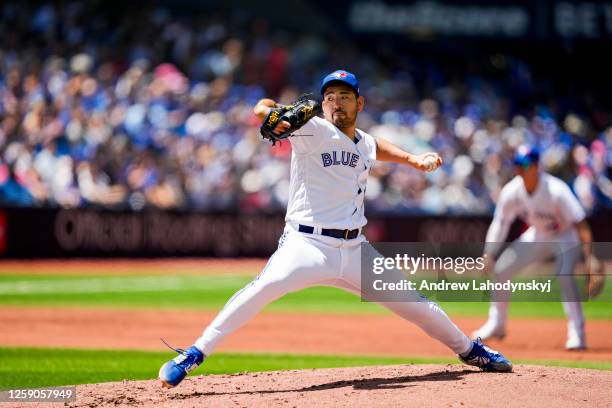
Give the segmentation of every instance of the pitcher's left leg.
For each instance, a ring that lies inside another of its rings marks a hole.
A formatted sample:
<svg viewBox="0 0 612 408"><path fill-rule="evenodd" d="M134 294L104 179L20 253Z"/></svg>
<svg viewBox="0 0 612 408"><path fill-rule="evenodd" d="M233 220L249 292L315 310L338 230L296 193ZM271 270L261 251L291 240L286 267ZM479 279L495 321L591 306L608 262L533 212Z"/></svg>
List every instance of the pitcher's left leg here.
<svg viewBox="0 0 612 408"><path fill-rule="evenodd" d="M439 305L414 291L406 291L408 298L404 301L381 301L377 302L401 317L415 324L431 337L444 344L459 356L461 360L468 364L477 366L486 371L495 371L506 372L512 370L512 364L501 354L488 348L478 341L471 341L468 336L459 329ZM337 286L361 296L366 296L369 300L377 301L370 292L364 295L365 291L361 284L361 247L358 245L354 247L344 249L343 258L347 255L349 260L342 272L342 279ZM384 272L387 282L397 282L407 277L399 270L388 270ZM381 255L368 243L364 241L367 252L364 256Z"/></svg>

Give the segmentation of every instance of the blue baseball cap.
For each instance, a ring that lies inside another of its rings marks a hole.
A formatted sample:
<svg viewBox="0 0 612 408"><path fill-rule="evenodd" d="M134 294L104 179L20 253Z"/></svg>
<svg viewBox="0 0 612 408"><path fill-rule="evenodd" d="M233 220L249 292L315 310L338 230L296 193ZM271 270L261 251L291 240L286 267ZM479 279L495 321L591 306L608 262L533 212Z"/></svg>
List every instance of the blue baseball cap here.
<svg viewBox="0 0 612 408"><path fill-rule="evenodd" d="M326 88L334 82L340 82L349 85L359 96L359 83L356 76L348 71L342 70L337 70L325 76L322 81L320 89L321 95L323 95Z"/></svg>
<svg viewBox="0 0 612 408"><path fill-rule="evenodd" d="M540 157L540 153L538 149L534 146L526 145L522 145L517 148L515 153L514 160L514 164L518 166L527 167L533 164L538 164Z"/></svg>

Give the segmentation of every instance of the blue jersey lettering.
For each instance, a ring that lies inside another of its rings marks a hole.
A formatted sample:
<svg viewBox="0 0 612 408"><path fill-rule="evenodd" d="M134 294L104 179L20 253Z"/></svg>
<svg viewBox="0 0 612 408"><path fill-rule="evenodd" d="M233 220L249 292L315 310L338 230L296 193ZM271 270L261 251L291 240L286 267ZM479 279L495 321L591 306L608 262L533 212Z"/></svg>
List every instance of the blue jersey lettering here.
<svg viewBox="0 0 612 408"><path fill-rule="evenodd" d="M321 154L323 167L328 167L334 165L340 165L349 166L355 168L359 160L360 156L354 153L343 151L334 151L330 153L326 152Z"/></svg>

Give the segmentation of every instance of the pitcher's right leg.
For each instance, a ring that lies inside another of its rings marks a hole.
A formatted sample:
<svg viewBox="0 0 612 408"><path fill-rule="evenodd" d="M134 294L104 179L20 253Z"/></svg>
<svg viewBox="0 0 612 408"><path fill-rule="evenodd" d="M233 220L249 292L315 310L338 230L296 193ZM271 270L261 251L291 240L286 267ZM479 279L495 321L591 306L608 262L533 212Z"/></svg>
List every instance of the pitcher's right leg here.
<svg viewBox="0 0 612 408"><path fill-rule="evenodd" d="M268 304L288 293L312 286L327 279L333 278L339 269L338 261L340 257L333 254L339 250L319 243L315 239L310 239L295 231L288 231L286 237L260 274L250 283L235 294L203 332L202 336L187 350L177 350L181 355L165 364L160 370L160 378L164 386L171 387L178 385L190 370L195 369L205 357L211 354L219 343L228 335L246 323Z"/></svg>
<svg viewBox="0 0 612 408"><path fill-rule="evenodd" d="M204 331L201 337L195 342L195 346L206 355L212 353L218 343L229 334L243 325L247 322L268 304L288 293L315 285L322 280L329 279L334 273L333 257L328 248L317 245L316 241L305 238L298 232L290 232L287 237L285 243L275 252L262 272L250 283L231 298L217 316Z"/></svg>

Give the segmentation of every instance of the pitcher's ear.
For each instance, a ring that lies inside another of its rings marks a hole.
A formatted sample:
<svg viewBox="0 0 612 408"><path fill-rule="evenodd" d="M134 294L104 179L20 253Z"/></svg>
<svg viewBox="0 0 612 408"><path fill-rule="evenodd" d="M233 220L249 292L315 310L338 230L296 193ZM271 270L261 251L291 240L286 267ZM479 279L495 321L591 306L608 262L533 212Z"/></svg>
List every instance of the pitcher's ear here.
<svg viewBox="0 0 612 408"><path fill-rule="evenodd" d="M365 97L363 96L359 96L357 100L358 108L358 112L361 112L363 108L365 105Z"/></svg>

